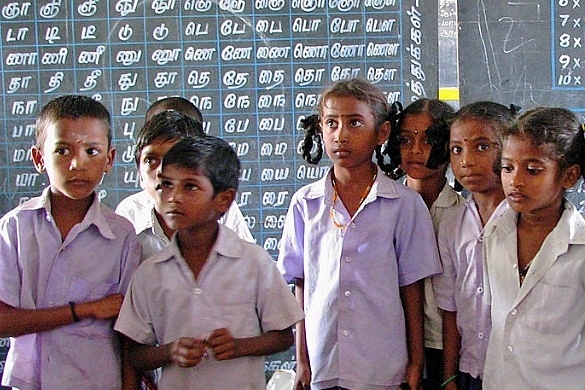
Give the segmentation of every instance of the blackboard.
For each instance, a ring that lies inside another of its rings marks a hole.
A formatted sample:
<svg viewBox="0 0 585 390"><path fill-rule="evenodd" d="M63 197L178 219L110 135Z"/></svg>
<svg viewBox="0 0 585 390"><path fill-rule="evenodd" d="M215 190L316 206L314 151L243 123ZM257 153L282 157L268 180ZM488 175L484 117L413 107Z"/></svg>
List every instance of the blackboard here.
<svg viewBox="0 0 585 390"><path fill-rule="evenodd" d="M139 190L133 156L135 137L142 124L145 111L151 103L164 96L183 96L194 102L204 115L206 133L224 138L235 148L243 164L237 201L257 242L276 257L284 218L291 195L302 185L320 178L326 173L327 165L311 166L302 160L299 148L303 135L298 120L313 112L322 87L336 80L357 76L369 79L383 90L389 102L399 100L406 103L424 96L436 97L437 87L437 5L419 0L126 0L8 0L1 4L0 31L2 134L0 149L0 210L2 214L41 191L48 181L33 170L29 149L34 139L34 119L40 108L52 98L65 94L85 94L102 101L114 117L114 139L117 155L115 167L104 179L98 191L101 201L113 208L123 198ZM286 354L269 361L266 372L279 368L293 368Z"/></svg>
<svg viewBox="0 0 585 390"><path fill-rule="evenodd" d="M585 3L578 0L539 0L516 2L493 2L480 0L459 2L459 35L460 105L479 100L491 100L507 105L512 103L526 109L536 106L551 106L568 108L580 117L581 122L585 122ZM582 180L567 196L585 213L585 191Z"/></svg>

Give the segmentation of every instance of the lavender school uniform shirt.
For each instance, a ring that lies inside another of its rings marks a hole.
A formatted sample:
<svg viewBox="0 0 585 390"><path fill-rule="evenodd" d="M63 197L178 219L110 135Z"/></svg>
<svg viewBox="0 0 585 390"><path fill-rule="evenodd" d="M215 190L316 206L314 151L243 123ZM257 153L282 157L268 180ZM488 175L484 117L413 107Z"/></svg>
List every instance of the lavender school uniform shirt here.
<svg viewBox="0 0 585 390"><path fill-rule="evenodd" d="M130 223L99 202L94 193L94 201L82 222L73 227L63 242L51 214L48 188L41 196L32 199L6 214L0 221L0 300L12 306L24 309L38 309L67 305L69 301L84 302L98 299L114 293L125 293L131 277L141 258L140 244ZM113 322L87 319L48 331L12 338L3 377L2 385L17 387L21 389L119 389L121 385L121 367L118 341L112 329Z"/></svg>
<svg viewBox="0 0 585 390"><path fill-rule="evenodd" d="M404 313L400 297L400 288L441 271L434 231L429 212L420 195L413 190L391 180L379 170L374 186L352 219L339 201L335 205L337 222L348 226L345 230L335 226L330 215L333 193L330 175L297 191L291 201L282 236L278 265L287 280L304 279L305 322L307 342L313 378L312 390L338 386L359 390L370 390L396 388L404 379L407 354Z"/></svg>

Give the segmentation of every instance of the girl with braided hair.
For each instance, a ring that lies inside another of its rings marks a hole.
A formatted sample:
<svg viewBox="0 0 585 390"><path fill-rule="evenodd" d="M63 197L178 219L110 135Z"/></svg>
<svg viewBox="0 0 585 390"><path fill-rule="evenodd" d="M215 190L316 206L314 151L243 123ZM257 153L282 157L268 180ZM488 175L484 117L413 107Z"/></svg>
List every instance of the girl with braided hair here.
<svg viewBox="0 0 585 390"><path fill-rule="evenodd" d="M325 151L333 165L325 177L298 190L292 198L284 226L278 265L288 282L295 284L295 294L306 315L306 320L297 325L296 340L297 366L296 389L398 389L404 382L412 389L420 389L422 384L423 356L423 279L441 271L435 237L429 212L419 194L384 175L392 166L382 161L382 147L388 140L396 112L388 103L383 93L375 85L360 79L350 79L337 82L322 92L318 107L318 123L313 116L306 125L312 129L311 140L321 137ZM378 158L378 167L372 162L375 153ZM319 146L314 162L319 160ZM306 142L307 151L313 148Z"/></svg>
<svg viewBox="0 0 585 390"><path fill-rule="evenodd" d="M455 113L453 108L441 100L422 98L408 105L399 115L397 136L392 138L388 147L395 162L397 159L400 167L395 171L405 175L404 183L421 195L431 215L436 233L443 215L450 209L464 203L464 198L458 194L448 182L446 175L449 164L449 121ZM439 390L444 378L443 372L442 315L437 305L430 278L426 278L424 287L425 369L424 390Z"/></svg>

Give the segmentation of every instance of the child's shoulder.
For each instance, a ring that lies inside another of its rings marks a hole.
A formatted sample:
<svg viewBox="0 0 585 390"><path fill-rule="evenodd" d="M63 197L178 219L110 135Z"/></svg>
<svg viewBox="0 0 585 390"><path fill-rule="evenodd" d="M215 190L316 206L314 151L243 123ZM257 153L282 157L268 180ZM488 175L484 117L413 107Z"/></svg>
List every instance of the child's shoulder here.
<svg viewBox="0 0 585 390"><path fill-rule="evenodd" d="M129 220L122 216L118 214L112 209L103 203L99 203L99 213L102 215L104 219L113 229L123 231L129 232L135 234L134 228L132 224Z"/></svg>
<svg viewBox="0 0 585 390"><path fill-rule="evenodd" d="M10 210L4 214L0 220L4 225L8 221L20 221L32 212L46 208L46 204L47 200L46 194L43 193L42 195L35 197L29 199Z"/></svg>
<svg viewBox="0 0 585 390"><path fill-rule="evenodd" d="M152 207L153 203L150 197L146 191L143 190L136 193L131 194L120 201L116 208L116 213L120 214L120 212L139 212Z"/></svg>
<svg viewBox="0 0 585 390"><path fill-rule="evenodd" d="M267 260L273 260L270 254L261 246L255 243L243 239L230 229L220 224L220 231L216 245L219 252L231 257L246 259L246 261L258 261L263 262Z"/></svg>

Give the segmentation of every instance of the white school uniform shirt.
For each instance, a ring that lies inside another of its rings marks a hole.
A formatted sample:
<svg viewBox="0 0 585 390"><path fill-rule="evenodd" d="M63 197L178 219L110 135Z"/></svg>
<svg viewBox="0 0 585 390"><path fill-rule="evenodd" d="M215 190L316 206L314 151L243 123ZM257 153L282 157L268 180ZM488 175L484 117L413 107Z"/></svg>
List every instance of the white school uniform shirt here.
<svg viewBox="0 0 585 390"><path fill-rule="evenodd" d="M433 286L437 303L440 309L457 313L457 325L461 340L459 370L476 378L482 378L491 325L489 299L485 294L483 271L482 234L484 230L475 200L470 196L464 204L448 211L442 219L439 229L438 238L438 246L443 268L443 274L433 277ZM491 215L490 221L498 218L508 207L507 202L502 202Z"/></svg>
<svg viewBox="0 0 585 390"><path fill-rule="evenodd" d="M432 278L426 278L424 289L424 321L425 330L424 339L425 347L436 349L443 349L442 336L442 316L436 302L435 294L432 282ZM464 203L465 199L460 195L447 182L431 207L430 212L435 233L437 234L439 226L444 214L450 209L458 206Z"/></svg>
<svg viewBox="0 0 585 390"><path fill-rule="evenodd" d="M303 319L304 315L294 296L277 269L273 258L259 245L244 241L228 228L220 225L216 241L201 271L196 279L180 252L175 235L167 247L142 263L133 276L114 328L139 343L149 345L164 345L182 337L206 338L214 329L227 328L235 338L255 337L267 332L287 329ZM196 389L240 390L261 390L266 388L263 356L247 356L221 361L211 356L190 369L170 363L163 366L159 389L185 390Z"/></svg>
<svg viewBox="0 0 585 390"><path fill-rule="evenodd" d="M496 223L487 225L484 236L486 269L486 279L491 297L492 332L487 354L483 386L485 390L518 389L575 389L585 387L585 221L571 202L565 200L563 213L557 225L544 241L535 257L522 285L520 287L517 256L517 213L511 209Z"/></svg>
<svg viewBox="0 0 585 390"><path fill-rule="evenodd" d="M126 218L133 224L143 248L143 259L148 258L168 245L170 241L166 236L158 220L155 215L154 204L150 196L146 191L142 190L123 199L116 208L116 213ZM231 229L241 238L249 242L255 242L241 211L235 202L233 202L227 212L219 219L219 223Z"/></svg>

